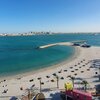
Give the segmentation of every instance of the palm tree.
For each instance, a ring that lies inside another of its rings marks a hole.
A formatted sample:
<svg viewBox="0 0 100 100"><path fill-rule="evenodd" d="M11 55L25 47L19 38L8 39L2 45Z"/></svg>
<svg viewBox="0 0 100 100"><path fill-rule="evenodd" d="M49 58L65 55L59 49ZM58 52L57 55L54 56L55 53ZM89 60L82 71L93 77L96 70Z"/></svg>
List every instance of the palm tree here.
<svg viewBox="0 0 100 100"><path fill-rule="evenodd" d="M85 80L83 80L82 83L84 85L84 89L86 93L88 82Z"/></svg>
<svg viewBox="0 0 100 100"><path fill-rule="evenodd" d="M57 82L57 88L59 88L59 79L58 75L56 76Z"/></svg>
<svg viewBox="0 0 100 100"><path fill-rule="evenodd" d="M100 82L100 66L98 67L97 67L99 71L98 76Z"/></svg>
<svg viewBox="0 0 100 100"><path fill-rule="evenodd" d="M40 93L41 91L41 79L39 80L40 82Z"/></svg>
<svg viewBox="0 0 100 100"><path fill-rule="evenodd" d="M73 89L74 87L74 83L75 77L71 76L70 77L71 81L72 79Z"/></svg>
<svg viewBox="0 0 100 100"><path fill-rule="evenodd" d="M59 76L57 74L55 77L57 81L57 88L59 88Z"/></svg>
<svg viewBox="0 0 100 100"><path fill-rule="evenodd" d="M31 93L30 89L27 89L28 93L28 100L32 99L31 98Z"/></svg>
<svg viewBox="0 0 100 100"><path fill-rule="evenodd" d="M41 91L41 77L38 78L40 85L40 93Z"/></svg>

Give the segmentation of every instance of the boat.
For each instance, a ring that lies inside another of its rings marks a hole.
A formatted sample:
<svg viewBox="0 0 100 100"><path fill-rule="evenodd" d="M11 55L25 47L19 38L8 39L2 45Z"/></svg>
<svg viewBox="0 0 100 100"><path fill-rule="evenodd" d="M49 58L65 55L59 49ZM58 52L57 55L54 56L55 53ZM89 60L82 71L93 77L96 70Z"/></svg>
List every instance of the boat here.
<svg viewBox="0 0 100 100"><path fill-rule="evenodd" d="M85 43L80 45L82 47L88 48L91 47L89 44Z"/></svg>
<svg viewBox="0 0 100 100"><path fill-rule="evenodd" d="M80 44L78 43L73 43L73 46L80 46Z"/></svg>

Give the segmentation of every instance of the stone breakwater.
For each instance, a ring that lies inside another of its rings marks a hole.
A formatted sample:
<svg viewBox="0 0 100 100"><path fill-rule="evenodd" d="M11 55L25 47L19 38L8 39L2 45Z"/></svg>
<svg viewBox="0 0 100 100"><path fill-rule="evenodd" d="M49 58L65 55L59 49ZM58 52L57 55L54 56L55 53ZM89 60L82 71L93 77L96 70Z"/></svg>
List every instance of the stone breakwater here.
<svg viewBox="0 0 100 100"><path fill-rule="evenodd" d="M59 42L61 43L56 43L45 45L38 47L42 49L43 48L47 48L52 46L61 45L72 46L74 44L70 42Z"/></svg>
<svg viewBox="0 0 100 100"><path fill-rule="evenodd" d="M83 40L78 40L78 41L66 42L62 42L50 44L45 45L41 46L38 47L42 49L43 48L47 48L53 46L60 45L71 46L75 44L73 43L83 43L87 41Z"/></svg>

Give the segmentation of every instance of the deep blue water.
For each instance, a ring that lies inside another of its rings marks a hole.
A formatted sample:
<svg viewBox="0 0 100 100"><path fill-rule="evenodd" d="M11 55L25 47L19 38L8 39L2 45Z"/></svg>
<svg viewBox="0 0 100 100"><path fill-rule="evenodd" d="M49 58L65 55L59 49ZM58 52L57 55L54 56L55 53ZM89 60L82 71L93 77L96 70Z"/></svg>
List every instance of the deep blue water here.
<svg viewBox="0 0 100 100"><path fill-rule="evenodd" d="M85 40L91 45L98 46L100 46L100 35L86 34L57 34L55 35L41 35L27 36L23 36L5 37L0 37L0 74L1 76L5 75L9 75L16 74L29 71L35 70L46 67L51 65L56 64L59 62L64 61L62 60L69 59L74 53L74 49L73 47L61 46L55 46L43 49L35 49L35 47L42 45L43 45L51 43L62 42L68 41Z"/></svg>

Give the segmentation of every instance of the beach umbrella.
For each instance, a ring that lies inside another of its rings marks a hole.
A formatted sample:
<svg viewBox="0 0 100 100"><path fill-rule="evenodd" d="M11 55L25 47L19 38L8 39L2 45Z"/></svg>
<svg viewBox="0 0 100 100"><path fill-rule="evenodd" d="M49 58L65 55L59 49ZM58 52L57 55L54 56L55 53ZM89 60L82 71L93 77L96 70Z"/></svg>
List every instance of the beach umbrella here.
<svg viewBox="0 0 100 100"><path fill-rule="evenodd" d="M82 60L85 61L85 59Z"/></svg>
<svg viewBox="0 0 100 100"><path fill-rule="evenodd" d="M83 62L82 60L81 63Z"/></svg>
<svg viewBox="0 0 100 100"><path fill-rule="evenodd" d="M87 69L87 71L90 71L90 69Z"/></svg>
<svg viewBox="0 0 100 100"><path fill-rule="evenodd" d="M74 69L77 71L79 69Z"/></svg>
<svg viewBox="0 0 100 100"><path fill-rule="evenodd" d="M78 65L73 65L76 66Z"/></svg>
<svg viewBox="0 0 100 100"><path fill-rule="evenodd" d="M56 76L56 73L51 74L54 76Z"/></svg>
<svg viewBox="0 0 100 100"><path fill-rule="evenodd" d="M77 64L80 65L80 63Z"/></svg>
<svg viewBox="0 0 100 100"><path fill-rule="evenodd" d="M74 70L70 71L73 72L74 72Z"/></svg>
<svg viewBox="0 0 100 100"><path fill-rule="evenodd" d="M59 78L63 80L65 78L63 77Z"/></svg>
<svg viewBox="0 0 100 100"><path fill-rule="evenodd" d="M62 68L60 71L57 72L60 73L62 72Z"/></svg>
<svg viewBox="0 0 100 100"><path fill-rule="evenodd" d="M47 76L45 77L50 78L50 76Z"/></svg>
<svg viewBox="0 0 100 100"><path fill-rule="evenodd" d="M78 73L73 74L76 76L77 74Z"/></svg>
<svg viewBox="0 0 100 100"><path fill-rule="evenodd" d="M35 81L34 80L34 79L30 79L29 82Z"/></svg>
<svg viewBox="0 0 100 100"><path fill-rule="evenodd" d="M52 79L51 82L54 82L54 79Z"/></svg>
<svg viewBox="0 0 100 100"><path fill-rule="evenodd" d="M70 67L71 70L73 67Z"/></svg>
<svg viewBox="0 0 100 100"><path fill-rule="evenodd" d="M82 74L84 71L81 71Z"/></svg>
<svg viewBox="0 0 100 100"><path fill-rule="evenodd" d="M67 78L72 76L70 75L68 75Z"/></svg>
<svg viewBox="0 0 100 100"><path fill-rule="evenodd" d="M66 68L64 71L65 72L67 72Z"/></svg>
<svg viewBox="0 0 100 100"><path fill-rule="evenodd" d="M41 77L36 78L39 80L41 80Z"/></svg>

